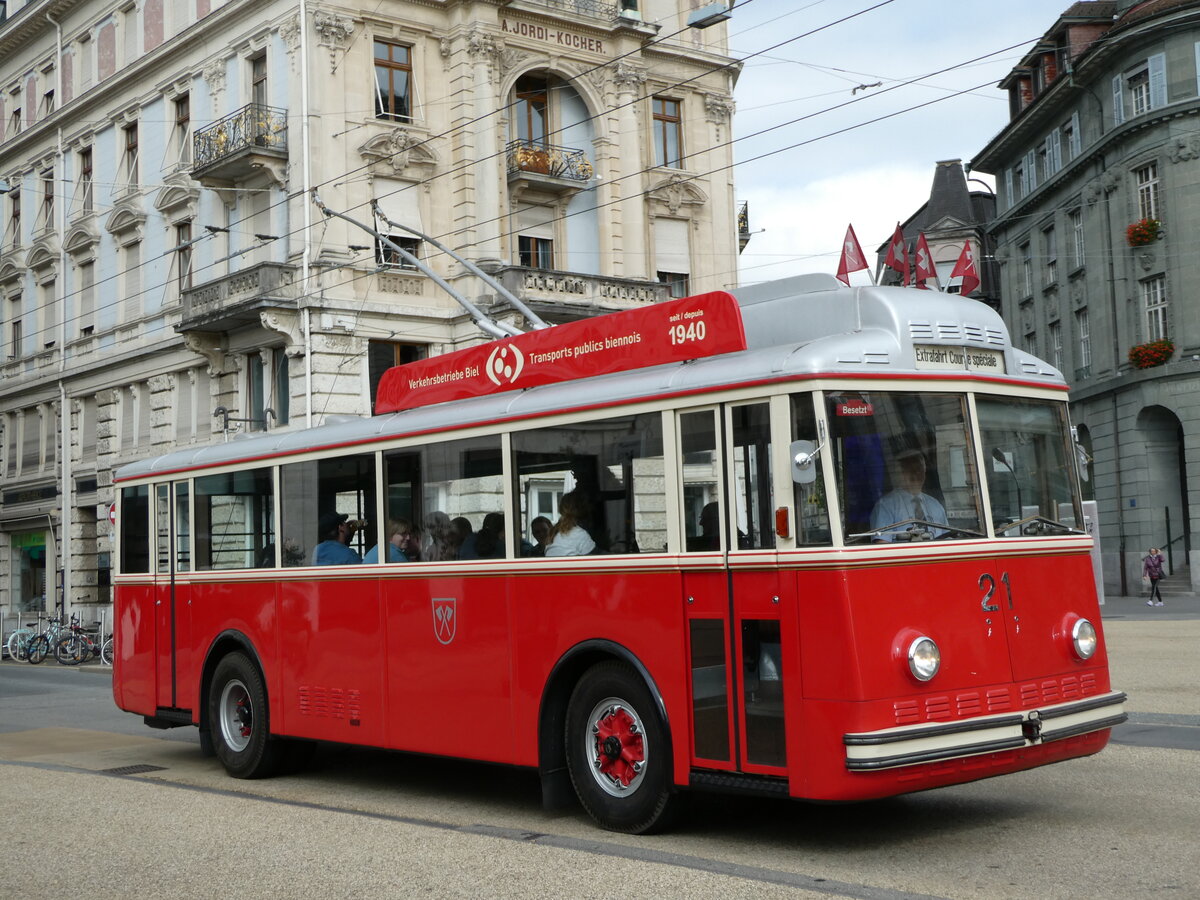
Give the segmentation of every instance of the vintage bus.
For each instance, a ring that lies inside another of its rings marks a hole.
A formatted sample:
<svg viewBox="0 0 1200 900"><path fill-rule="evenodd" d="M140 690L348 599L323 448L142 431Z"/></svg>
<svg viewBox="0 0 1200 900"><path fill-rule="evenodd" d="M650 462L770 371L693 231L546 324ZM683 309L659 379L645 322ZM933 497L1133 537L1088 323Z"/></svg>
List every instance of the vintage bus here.
<svg viewBox="0 0 1200 900"><path fill-rule="evenodd" d="M664 828L685 789L733 791L820 801L856 801L965 782L1096 753L1124 717L1124 695L1111 689L1063 381L1059 371L1011 345L1004 323L986 305L943 293L884 287L850 288L816 275L676 300L518 335L391 370L380 387L377 414L173 452L119 469L115 702L157 728L191 724L233 777L264 777L324 740L536 768L547 804L577 798L604 828L639 833ZM332 541L339 556L315 565Z"/></svg>

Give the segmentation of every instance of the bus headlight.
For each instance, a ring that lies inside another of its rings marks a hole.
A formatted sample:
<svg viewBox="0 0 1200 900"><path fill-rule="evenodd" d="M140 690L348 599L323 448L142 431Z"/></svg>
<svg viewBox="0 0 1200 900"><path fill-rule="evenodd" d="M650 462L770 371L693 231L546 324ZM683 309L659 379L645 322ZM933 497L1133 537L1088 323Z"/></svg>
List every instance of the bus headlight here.
<svg viewBox="0 0 1200 900"><path fill-rule="evenodd" d="M914 677L923 682L931 680L937 673L940 667L940 650L934 641L926 636L921 636L912 641L908 649L908 663L910 671Z"/></svg>
<svg viewBox="0 0 1200 900"><path fill-rule="evenodd" d="M1074 652L1080 660L1086 660L1092 657L1096 651L1098 644L1098 636L1095 628L1089 620L1081 618L1076 621L1072 628L1072 639Z"/></svg>

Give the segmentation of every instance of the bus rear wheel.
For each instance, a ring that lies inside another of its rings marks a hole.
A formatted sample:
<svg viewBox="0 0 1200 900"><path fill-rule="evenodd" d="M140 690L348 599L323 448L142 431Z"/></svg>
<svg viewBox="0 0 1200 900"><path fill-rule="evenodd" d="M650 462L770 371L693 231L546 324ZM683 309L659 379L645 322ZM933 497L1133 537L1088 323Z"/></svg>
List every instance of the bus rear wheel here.
<svg viewBox="0 0 1200 900"><path fill-rule="evenodd" d="M671 764L667 732L645 683L629 665L614 661L599 664L586 671L572 693L567 710L565 735L568 769L576 792L585 810L604 828L623 833L648 834L668 826L677 801L670 778Z"/></svg>
<svg viewBox="0 0 1200 900"><path fill-rule="evenodd" d="M271 738L269 732L269 713L265 683L257 667L244 653L236 652L224 657L217 665L210 683L208 721L213 748L219 760L231 776L246 779L267 777L274 773L279 763L280 741Z"/></svg>

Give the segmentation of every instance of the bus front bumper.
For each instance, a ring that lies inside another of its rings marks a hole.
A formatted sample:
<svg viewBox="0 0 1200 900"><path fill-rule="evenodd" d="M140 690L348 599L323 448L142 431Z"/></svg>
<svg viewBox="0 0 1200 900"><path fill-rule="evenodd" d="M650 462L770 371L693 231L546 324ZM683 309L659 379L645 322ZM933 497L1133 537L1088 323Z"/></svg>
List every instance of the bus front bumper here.
<svg viewBox="0 0 1200 900"><path fill-rule="evenodd" d="M1023 748L1053 742L1112 727L1126 721L1128 715L1124 711L1126 696L1123 692L1112 692L1102 695L1015 713L976 717L954 721L899 727L870 732L845 734L843 739L846 749L846 768L852 771L876 771Z"/></svg>

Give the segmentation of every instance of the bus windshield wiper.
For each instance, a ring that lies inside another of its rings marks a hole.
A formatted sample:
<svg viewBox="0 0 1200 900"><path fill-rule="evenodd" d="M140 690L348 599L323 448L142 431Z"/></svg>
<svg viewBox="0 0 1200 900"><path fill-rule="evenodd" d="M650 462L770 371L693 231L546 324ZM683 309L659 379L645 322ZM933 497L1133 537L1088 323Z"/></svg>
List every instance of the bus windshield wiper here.
<svg viewBox="0 0 1200 900"><path fill-rule="evenodd" d="M1020 535L1036 536L1043 535L1086 534L1083 530L1073 527L1038 514L1035 514L997 528L998 532L1005 533L1012 529L1017 529Z"/></svg>
<svg viewBox="0 0 1200 900"><path fill-rule="evenodd" d="M963 535L973 537L984 537L982 533L942 523L936 523L921 519L909 518L871 531L849 535L849 539L874 538L881 538L886 534L891 542L909 542L947 539L956 535ZM903 531L893 530L907 526Z"/></svg>

